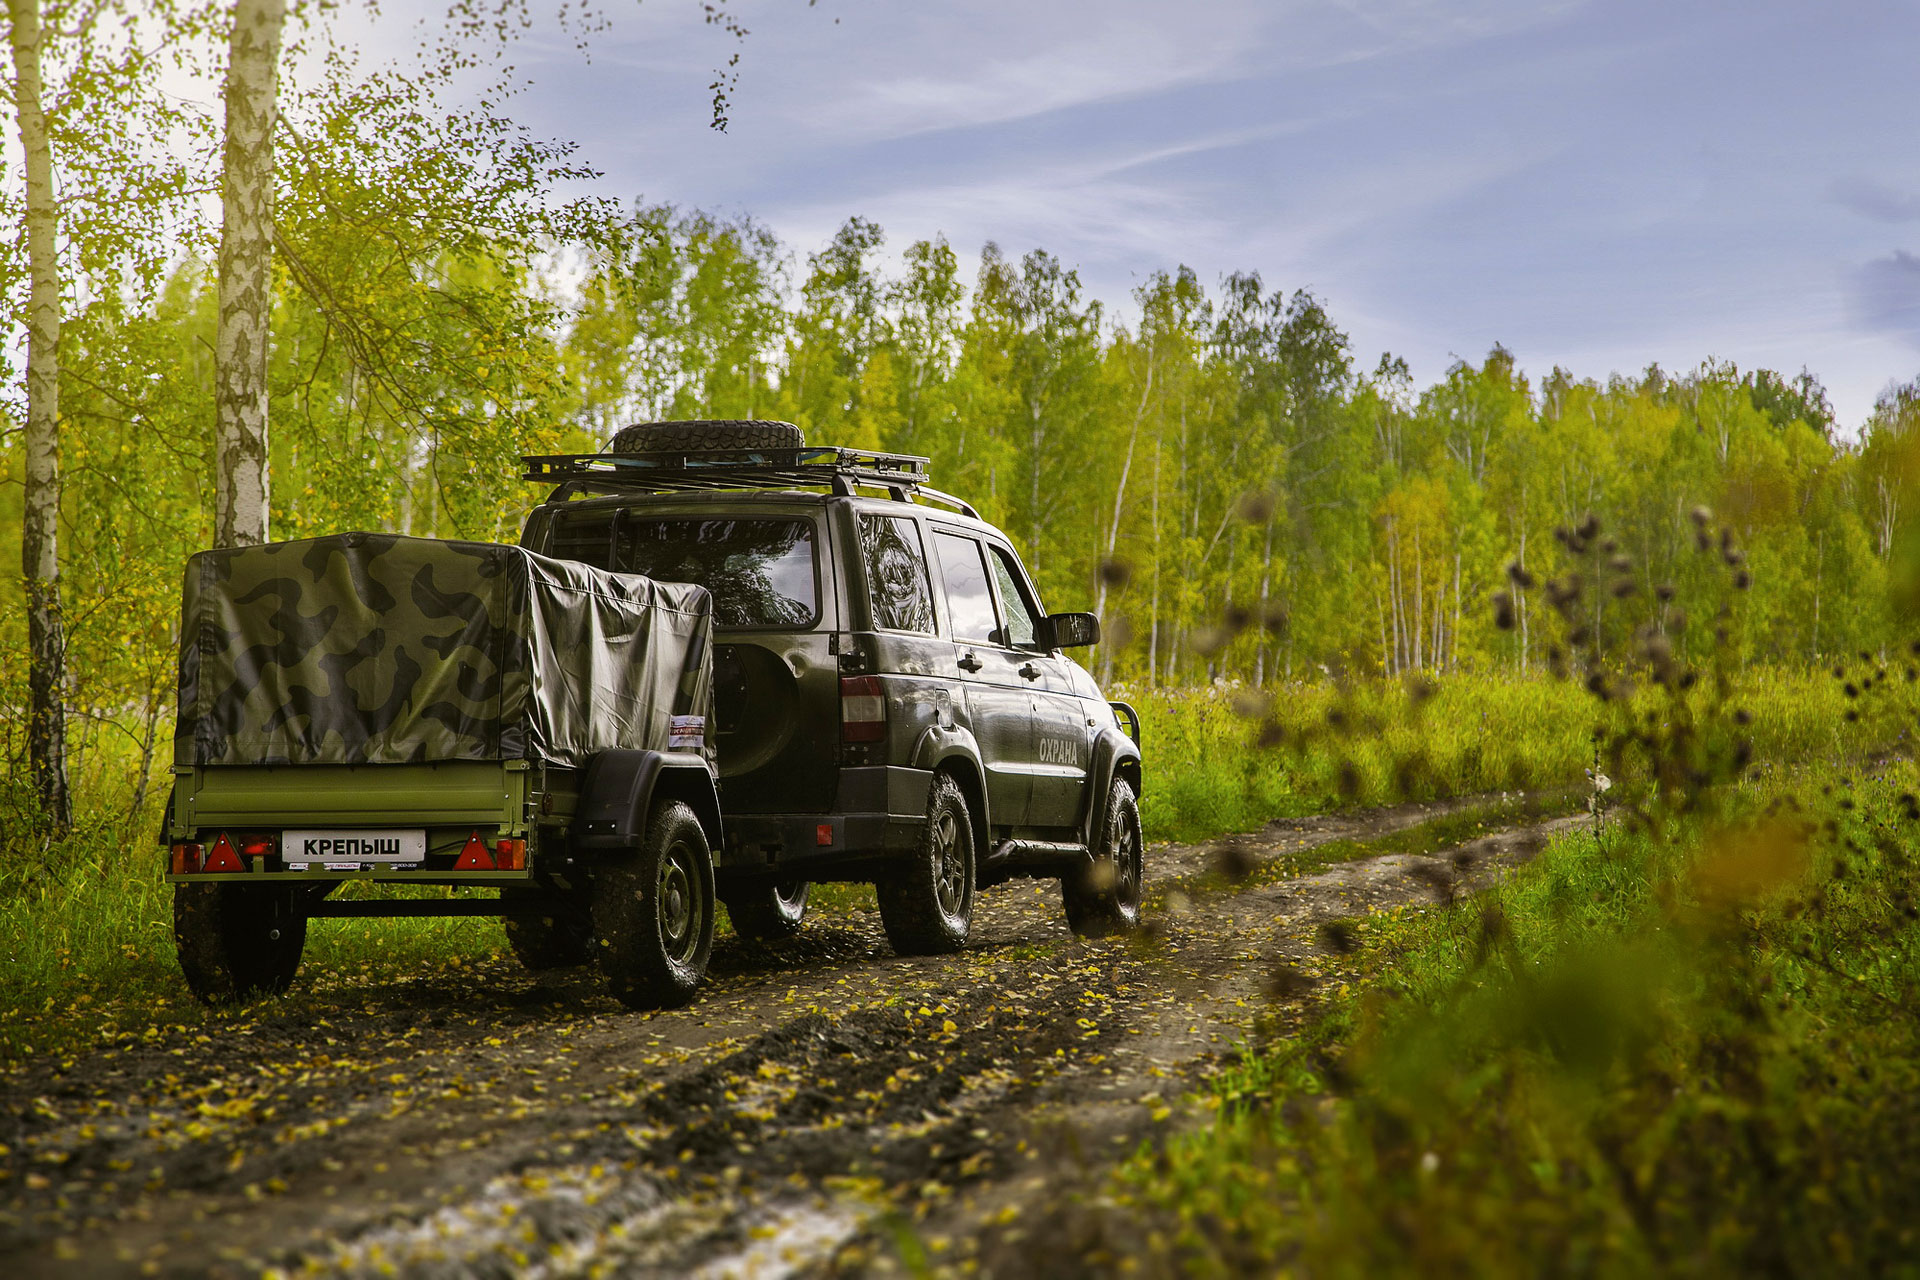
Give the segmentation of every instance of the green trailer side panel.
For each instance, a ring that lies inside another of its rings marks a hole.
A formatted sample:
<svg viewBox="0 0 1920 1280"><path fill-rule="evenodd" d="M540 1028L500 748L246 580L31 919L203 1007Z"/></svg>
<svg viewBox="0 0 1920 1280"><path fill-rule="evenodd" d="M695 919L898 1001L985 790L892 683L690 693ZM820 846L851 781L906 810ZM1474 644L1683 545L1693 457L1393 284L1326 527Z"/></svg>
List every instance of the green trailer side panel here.
<svg viewBox="0 0 1920 1280"><path fill-rule="evenodd" d="M210 767L177 770L170 827L174 839L185 839L202 828L361 828L495 825L518 832L524 827L531 771L518 762L446 762L410 765L322 765Z"/></svg>

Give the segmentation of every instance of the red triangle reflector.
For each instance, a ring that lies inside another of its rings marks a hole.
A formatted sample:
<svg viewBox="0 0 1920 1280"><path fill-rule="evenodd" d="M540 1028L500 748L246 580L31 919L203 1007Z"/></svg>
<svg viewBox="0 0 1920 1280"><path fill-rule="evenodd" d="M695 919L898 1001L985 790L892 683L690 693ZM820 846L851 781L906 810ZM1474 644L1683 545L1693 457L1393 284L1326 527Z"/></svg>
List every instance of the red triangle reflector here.
<svg viewBox="0 0 1920 1280"><path fill-rule="evenodd" d="M475 830L470 836L456 862L454 867L455 871L474 870L496 870L495 863L486 845Z"/></svg>
<svg viewBox="0 0 1920 1280"><path fill-rule="evenodd" d="M207 873L236 873L245 870L227 834L221 833L212 847L201 870Z"/></svg>

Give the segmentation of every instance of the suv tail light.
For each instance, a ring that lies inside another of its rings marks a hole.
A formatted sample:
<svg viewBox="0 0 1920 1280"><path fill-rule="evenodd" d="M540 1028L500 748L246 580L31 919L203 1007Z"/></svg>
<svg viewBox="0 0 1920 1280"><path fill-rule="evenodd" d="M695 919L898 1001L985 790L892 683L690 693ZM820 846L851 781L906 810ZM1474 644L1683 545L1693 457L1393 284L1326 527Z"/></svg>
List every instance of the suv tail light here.
<svg viewBox="0 0 1920 1280"><path fill-rule="evenodd" d="M841 682L842 741L849 743L883 742L886 732L886 700L881 680L874 676L844 677Z"/></svg>

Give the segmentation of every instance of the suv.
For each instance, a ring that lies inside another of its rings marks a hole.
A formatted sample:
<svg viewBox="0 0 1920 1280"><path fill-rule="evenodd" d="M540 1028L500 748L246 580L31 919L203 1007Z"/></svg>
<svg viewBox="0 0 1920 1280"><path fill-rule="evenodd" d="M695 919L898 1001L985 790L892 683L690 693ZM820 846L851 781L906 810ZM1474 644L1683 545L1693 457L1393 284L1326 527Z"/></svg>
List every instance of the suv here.
<svg viewBox="0 0 1920 1280"><path fill-rule="evenodd" d="M810 881L873 882L889 943L901 954L950 953L966 943L977 889L1020 877L1059 878L1067 921L1077 934L1123 932L1137 925L1142 881L1140 720L1126 704L1106 702L1091 676L1061 650L1098 642L1099 623L1091 613L1047 614L1009 539L962 501L927 486L926 458L807 445L791 423L654 422L622 429L604 453L527 458L526 479L558 484L526 522L520 544L531 551L620 573L705 586L715 606L714 711L724 838L715 852L714 886L741 935L772 939L799 928Z"/></svg>

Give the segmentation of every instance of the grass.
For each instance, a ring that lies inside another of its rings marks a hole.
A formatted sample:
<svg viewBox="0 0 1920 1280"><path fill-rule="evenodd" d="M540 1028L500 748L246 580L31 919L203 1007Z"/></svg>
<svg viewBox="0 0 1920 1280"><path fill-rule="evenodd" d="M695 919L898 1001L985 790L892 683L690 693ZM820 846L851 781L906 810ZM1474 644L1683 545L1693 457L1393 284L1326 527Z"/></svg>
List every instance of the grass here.
<svg viewBox="0 0 1920 1280"><path fill-rule="evenodd" d="M1141 816L1149 839L1198 840L1224 832L1252 829L1274 818L1465 795L1583 786L1600 753L1595 743L1612 714L1576 684L1544 677L1520 680L1481 676L1451 676L1402 684L1300 685L1269 691L1222 686L1196 690L1118 690L1141 711L1148 775ZM1738 676L1727 696L1752 719L1744 729L1755 759L1780 765L1912 750L1912 724L1879 705L1849 721L1860 709L1844 690L1860 677L1857 663L1838 679L1829 671L1750 670ZM1624 700L1636 715L1663 714L1669 709L1660 690L1648 685ZM1695 712L1721 693L1702 685L1687 698ZM1896 687L1907 678L1897 663L1889 677Z"/></svg>
<svg viewBox="0 0 1920 1280"><path fill-rule="evenodd" d="M1271 1014L1271 1038L1207 1086L1214 1123L1132 1161L1117 1178L1118 1221L1144 1274L1191 1274L1825 1274L1911 1271L1920 1246L1920 890L1920 777L1909 744L1920 701L1897 668L1887 680L1852 673L1712 697L1695 724L1676 710L1622 752L1622 727L1644 728L1647 708L1617 701L1599 710L1615 761L1640 764L1641 784L1624 788L1636 820L1566 836L1490 892L1443 911L1409 911L1359 922L1347 937L1356 952L1319 961L1342 985ZM1751 728L1778 755L1752 766L1712 736ZM1791 712L1769 729L1769 709Z"/></svg>

